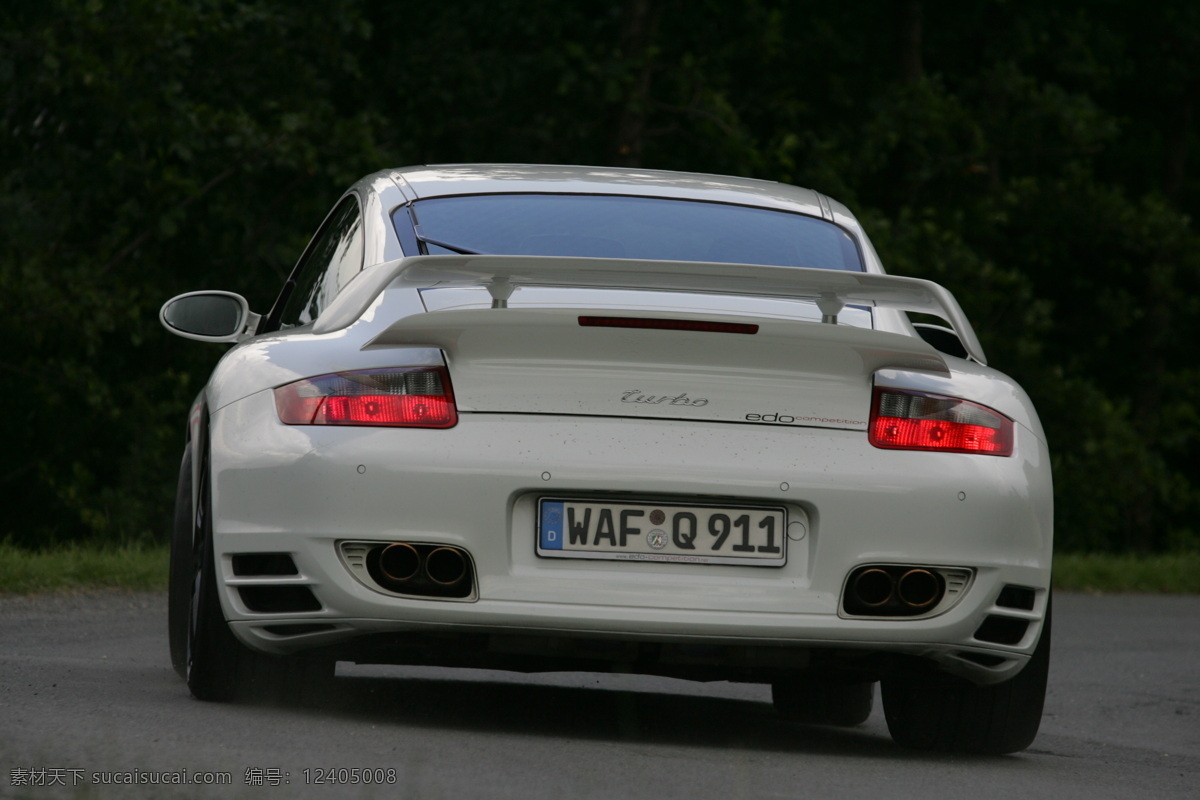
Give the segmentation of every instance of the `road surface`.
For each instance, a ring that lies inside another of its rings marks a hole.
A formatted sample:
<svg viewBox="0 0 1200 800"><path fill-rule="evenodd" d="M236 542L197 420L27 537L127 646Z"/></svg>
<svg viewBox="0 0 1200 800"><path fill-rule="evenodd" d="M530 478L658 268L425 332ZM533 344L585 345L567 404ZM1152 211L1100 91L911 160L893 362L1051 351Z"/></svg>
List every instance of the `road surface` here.
<svg viewBox="0 0 1200 800"><path fill-rule="evenodd" d="M164 594L101 594L26 598L0 596L0 798L221 797L247 798L534 799L877 798L1055 798L1198 798L1200 790L1200 597L1058 595L1049 694L1041 733L1028 752L1006 757L943 756L904 751L891 743L879 705L867 723L855 729L804 727L776 719L764 686L588 674L527 676L490 672L340 665L330 696L295 707L208 704L194 700L168 664Z"/></svg>

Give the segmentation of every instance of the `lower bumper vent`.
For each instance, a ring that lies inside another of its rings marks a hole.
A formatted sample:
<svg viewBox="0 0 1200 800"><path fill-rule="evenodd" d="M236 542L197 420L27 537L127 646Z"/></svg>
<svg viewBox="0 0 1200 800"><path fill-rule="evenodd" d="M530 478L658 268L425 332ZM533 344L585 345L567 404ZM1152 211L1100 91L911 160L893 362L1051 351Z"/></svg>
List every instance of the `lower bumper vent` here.
<svg viewBox="0 0 1200 800"><path fill-rule="evenodd" d="M996 602L997 606L1020 610L1031 611L1035 608L1036 590L1031 588L1013 585L1005 585L1001 591Z"/></svg>
<svg viewBox="0 0 1200 800"><path fill-rule="evenodd" d="M258 586L238 586L237 590L242 602L252 613L288 613L320 611L322 606L309 587L300 585L260 585Z"/></svg>
<svg viewBox="0 0 1200 800"><path fill-rule="evenodd" d="M975 633L974 638L980 641L1012 646L1020 643L1024 637L1029 626L1029 620L996 615L988 615Z"/></svg>
<svg viewBox="0 0 1200 800"><path fill-rule="evenodd" d="M236 554L232 556L232 568L234 576L283 576L298 575L298 570L292 557L286 553L253 553L249 554Z"/></svg>

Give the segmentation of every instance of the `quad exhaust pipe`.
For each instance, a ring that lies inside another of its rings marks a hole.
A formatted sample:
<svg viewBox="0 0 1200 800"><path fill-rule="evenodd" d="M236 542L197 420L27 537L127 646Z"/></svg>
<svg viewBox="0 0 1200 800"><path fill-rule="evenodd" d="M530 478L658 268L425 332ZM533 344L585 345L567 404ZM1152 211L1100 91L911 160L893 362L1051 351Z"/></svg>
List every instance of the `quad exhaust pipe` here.
<svg viewBox="0 0 1200 800"><path fill-rule="evenodd" d="M391 581L402 584L414 579L419 575L422 564L420 554L413 545L406 543L394 543L385 547L380 554L379 563L380 569Z"/></svg>
<svg viewBox="0 0 1200 800"><path fill-rule="evenodd" d="M430 579L439 585L451 586L462 580L467 572L467 563L462 551L452 547L439 547L428 554L425 560L425 570Z"/></svg>
<svg viewBox="0 0 1200 800"><path fill-rule="evenodd" d="M442 597L467 597L472 591L473 571L470 559L465 551L457 547L403 542L396 542L373 548L367 555L367 569L373 580L383 589L402 594Z"/></svg>
<svg viewBox="0 0 1200 800"><path fill-rule="evenodd" d="M917 616L934 608L945 594L945 579L932 568L891 565L877 565L857 568L851 575L844 593L843 609L847 614L875 616Z"/></svg>
<svg viewBox="0 0 1200 800"><path fill-rule="evenodd" d="M872 608L880 607L888 603L895 595L896 583L892 575L880 568L871 568L860 572L853 581L852 591L856 600L865 606Z"/></svg>
<svg viewBox="0 0 1200 800"><path fill-rule="evenodd" d="M910 570L903 574L897 582L896 589L897 598L904 606L916 609L926 609L933 605L936 600L940 598L941 588L939 578L929 570L920 568Z"/></svg>

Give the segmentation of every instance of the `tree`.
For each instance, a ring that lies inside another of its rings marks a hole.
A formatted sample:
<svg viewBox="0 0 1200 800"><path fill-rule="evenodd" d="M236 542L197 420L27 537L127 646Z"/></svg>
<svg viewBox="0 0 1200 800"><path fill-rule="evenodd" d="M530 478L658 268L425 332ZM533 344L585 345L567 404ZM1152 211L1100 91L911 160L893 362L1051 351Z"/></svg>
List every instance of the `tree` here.
<svg viewBox="0 0 1200 800"><path fill-rule="evenodd" d="M194 381L220 353L187 347L164 336L155 319L157 306L173 292L231 284L263 303L339 190L333 188L378 159L370 140L371 114L338 106L335 83L355 78L355 63L342 48L370 33L353 3L327 3L331 23L320 36L307 33L307 9L297 4L56 0L45 4L7 4L0 14L0 68L6 76L0 188L1 336L14 344L0 360L10 410L4 425L10 459L0 477L0 498L6 510L2 535L22 544L41 545L65 539L147 537L166 529L182 431L180 413L197 387Z"/></svg>
<svg viewBox="0 0 1200 800"><path fill-rule="evenodd" d="M1059 544L1069 549L1157 550L1200 546L1195 531L1200 489L1190 471L1200 439L1197 284L1196 77L1200 71L1200 11L1189 2L975 0L954 4L880 0L838 5L807 0L592 0L268 2L264 0L54 0L0 7L0 66L5 95L0 150L0 331L13 346L0 359L6 397L17 398L4 424L12 458L0 474L0 500L9 511L0 535L30 545L66 539L151 537L166 529L184 407L219 351L167 337L156 325L157 305L176 292L209 287L240 290L262 309L327 209L353 178L388 165L466 161L616 164L744 175L807 185L850 205L864 221L891 271L937 279L958 294L996 365L1026 385L1042 413L1055 461Z"/></svg>

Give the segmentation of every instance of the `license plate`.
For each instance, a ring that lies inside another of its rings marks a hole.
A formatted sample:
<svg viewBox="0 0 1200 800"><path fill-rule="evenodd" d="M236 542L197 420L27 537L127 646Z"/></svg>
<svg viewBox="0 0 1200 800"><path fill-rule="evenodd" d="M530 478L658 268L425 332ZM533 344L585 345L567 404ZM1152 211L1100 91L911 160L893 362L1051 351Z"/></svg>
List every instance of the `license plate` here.
<svg viewBox="0 0 1200 800"><path fill-rule="evenodd" d="M786 560L786 513L784 508L633 503L545 498L540 500L537 554L544 557L765 566L782 566Z"/></svg>

